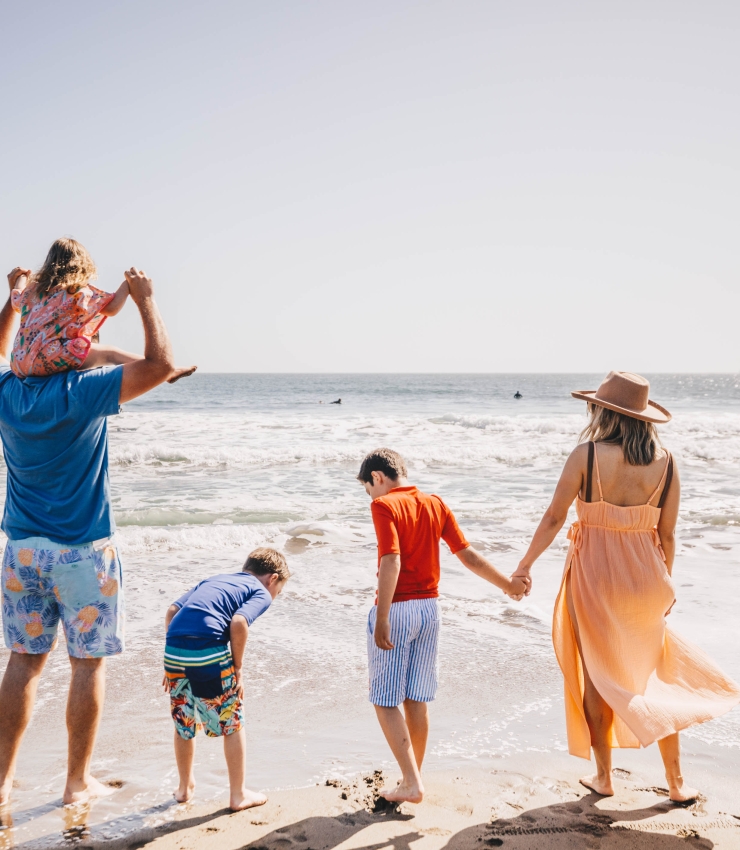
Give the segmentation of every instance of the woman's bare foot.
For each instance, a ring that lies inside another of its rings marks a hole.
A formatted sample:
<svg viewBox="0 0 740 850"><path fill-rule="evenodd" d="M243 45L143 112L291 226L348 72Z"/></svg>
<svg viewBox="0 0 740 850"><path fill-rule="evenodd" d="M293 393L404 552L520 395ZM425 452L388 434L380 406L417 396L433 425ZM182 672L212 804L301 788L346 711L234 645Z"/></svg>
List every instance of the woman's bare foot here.
<svg viewBox="0 0 740 850"><path fill-rule="evenodd" d="M424 794L424 790L421 785L413 784L409 784L402 781L392 788L385 787L378 792L380 796L391 802L403 802L418 803L422 802Z"/></svg>
<svg viewBox="0 0 740 850"><path fill-rule="evenodd" d="M699 797L699 791L686 785L681 777L675 781L668 780L669 788L669 797L672 802L681 803L691 802Z"/></svg>
<svg viewBox="0 0 740 850"><path fill-rule="evenodd" d="M614 792L610 776L602 778L596 774L594 775L582 777L579 781L582 785L602 796L613 796Z"/></svg>
<svg viewBox="0 0 740 850"><path fill-rule="evenodd" d="M91 799L108 796L112 794L118 789L107 785L99 781L93 777L89 777L86 781L73 782L68 779L63 795L63 804L67 805L85 802Z"/></svg>
<svg viewBox="0 0 740 850"><path fill-rule="evenodd" d="M197 371L198 366L192 366L190 367L176 370L174 374L167 382L171 384L175 383L182 378L187 377L191 375Z"/></svg>
<svg viewBox="0 0 740 850"><path fill-rule="evenodd" d="M247 789L243 789L239 794L230 796L229 808L233 811L238 811L263 805L267 802L267 797L263 794L259 792L254 792Z"/></svg>
<svg viewBox="0 0 740 850"><path fill-rule="evenodd" d="M179 803L184 803L189 802L192 798L194 793L195 787L194 781L190 781L185 785L181 784L174 793L175 800Z"/></svg>

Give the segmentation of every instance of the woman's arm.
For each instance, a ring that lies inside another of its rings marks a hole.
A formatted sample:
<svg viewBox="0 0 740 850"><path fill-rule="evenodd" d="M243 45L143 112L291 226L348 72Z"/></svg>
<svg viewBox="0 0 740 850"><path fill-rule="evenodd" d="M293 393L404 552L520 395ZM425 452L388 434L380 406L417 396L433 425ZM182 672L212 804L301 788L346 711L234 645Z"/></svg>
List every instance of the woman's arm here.
<svg viewBox="0 0 740 850"><path fill-rule="evenodd" d="M529 579L532 565L551 544L565 522L570 507L582 487L587 464L588 444L580 444L570 455L563 469L552 500L541 520L528 549L517 570L512 576ZM527 589L526 594L530 595L531 585Z"/></svg>
<svg viewBox="0 0 740 850"><path fill-rule="evenodd" d="M677 467L674 459L673 466L673 475L666 498L661 511L661 515L657 527L662 547L666 560L666 565L669 575L671 575L675 556L675 529L678 517L680 498L680 481Z"/></svg>

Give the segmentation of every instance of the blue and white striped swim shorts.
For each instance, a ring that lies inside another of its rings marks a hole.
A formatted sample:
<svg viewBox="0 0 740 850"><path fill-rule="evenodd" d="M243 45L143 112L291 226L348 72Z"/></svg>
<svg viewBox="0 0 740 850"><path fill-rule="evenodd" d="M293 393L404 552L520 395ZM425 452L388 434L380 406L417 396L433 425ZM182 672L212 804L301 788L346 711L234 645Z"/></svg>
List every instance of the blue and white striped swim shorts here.
<svg viewBox="0 0 740 850"><path fill-rule="evenodd" d="M374 631L378 606L373 606L368 616L367 637L369 676L369 701L377 706L392 707L400 705L407 699L422 702L432 702L435 698L438 684L437 653L440 621L437 598L425 598L393 603L390 608L391 643L395 644L393 650L382 650L375 644Z"/></svg>

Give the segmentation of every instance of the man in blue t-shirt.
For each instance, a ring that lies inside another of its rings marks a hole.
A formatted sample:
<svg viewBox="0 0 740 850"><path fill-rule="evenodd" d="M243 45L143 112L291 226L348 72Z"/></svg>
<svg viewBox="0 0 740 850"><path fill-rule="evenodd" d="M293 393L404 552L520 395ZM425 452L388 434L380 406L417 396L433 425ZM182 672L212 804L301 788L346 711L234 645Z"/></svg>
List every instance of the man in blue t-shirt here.
<svg viewBox="0 0 740 850"><path fill-rule="evenodd" d="M67 716L69 738L68 771L63 800L66 805L111 792L90 774L90 763L105 696L105 657L122 653L124 614L120 559L112 538L115 528L110 499L106 416L118 414L121 404L142 395L173 376L174 364L169 338L155 301L152 280L134 267L124 275L142 320L145 339L145 358L122 366L59 373L51 376L18 378L7 365L13 337L14 313L9 299L0 312L0 431L7 470L7 489L2 527L8 538L2 568L3 625L5 644L12 651L0 688L0 805L8 800L22 736L30 719L40 675L54 645L60 620L64 629L72 671ZM11 291L20 275L31 275L28 269L15 268L8 277Z"/></svg>

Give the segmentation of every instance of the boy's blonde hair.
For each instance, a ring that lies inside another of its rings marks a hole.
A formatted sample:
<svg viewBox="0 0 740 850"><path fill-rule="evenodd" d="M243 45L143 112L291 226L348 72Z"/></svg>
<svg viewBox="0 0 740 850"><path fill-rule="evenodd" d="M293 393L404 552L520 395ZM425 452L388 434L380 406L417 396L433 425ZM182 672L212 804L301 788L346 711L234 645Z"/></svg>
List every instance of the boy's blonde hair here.
<svg viewBox="0 0 740 850"><path fill-rule="evenodd" d="M242 569L243 572L249 572L257 576L276 574L281 581L286 581L290 578L291 574L284 556L279 552L273 548L261 547L250 553Z"/></svg>
<svg viewBox="0 0 740 850"><path fill-rule="evenodd" d="M33 278L34 289L38 297L44 297L55 289L65 289L74 293L97 275L97 269L87 250L77 241L67 236L56 240L52 245L42 266Z"/></svg>

